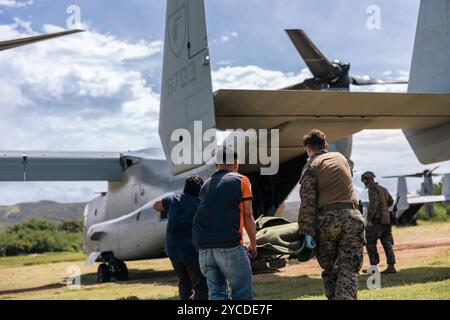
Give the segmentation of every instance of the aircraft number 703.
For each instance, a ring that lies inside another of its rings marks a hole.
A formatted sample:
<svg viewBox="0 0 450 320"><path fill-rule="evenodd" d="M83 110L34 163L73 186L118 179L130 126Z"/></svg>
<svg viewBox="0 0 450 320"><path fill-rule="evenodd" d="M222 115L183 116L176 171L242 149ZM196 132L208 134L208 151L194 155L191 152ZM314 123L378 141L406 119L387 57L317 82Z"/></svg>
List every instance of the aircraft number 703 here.
<svg viewBox="0 0 450 320"><path fill-rule="evenodd" d="M183 67L173 74L172 76L168 77L167 84L168 91L168 95L171 96L177 92L178 87L185 88L189 84L196 80L196 72L195 63L191 62L186 66Z"/></svg>

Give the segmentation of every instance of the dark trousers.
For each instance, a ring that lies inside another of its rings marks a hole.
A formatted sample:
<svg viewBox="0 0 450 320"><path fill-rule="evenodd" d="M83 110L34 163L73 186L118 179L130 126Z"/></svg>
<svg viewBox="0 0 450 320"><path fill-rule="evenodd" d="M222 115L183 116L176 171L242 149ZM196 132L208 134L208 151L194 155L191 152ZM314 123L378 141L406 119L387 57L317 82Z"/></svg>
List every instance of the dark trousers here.
<svg viewBox="0 0 450 320"><path fill-rule="evenodd" d="M202 274L198 262L189 264L171 261L173 268L179 279L179 295L181 300L208 300L208 289L207 285L206 280Z"/></svg>
<svg viewBox="0 0 450 320"><path fill-rule="evenodd" d="M377 244L378 240L380 240L386 254L388 264L392 265L396 263L395 255L393 249L394 241L392 233L392 227L389 225L383 225L379 222L375 221L372 227L366 229L367 251L371 265L378 265L380 262L380 260L377 248Z"/></svg>

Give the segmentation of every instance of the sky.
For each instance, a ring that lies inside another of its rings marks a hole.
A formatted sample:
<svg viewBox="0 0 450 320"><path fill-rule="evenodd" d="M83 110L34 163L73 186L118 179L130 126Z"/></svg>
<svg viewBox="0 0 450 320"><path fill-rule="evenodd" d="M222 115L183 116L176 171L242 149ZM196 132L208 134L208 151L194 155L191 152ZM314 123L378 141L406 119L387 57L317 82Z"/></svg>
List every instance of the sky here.
<svg viewBox="0 0 450 320"><path fill-rule="evenodd" d="M72 16L71 6L76 5L80 10L81 25L87 32L8 51L0 52L0 150L126 151L161 146L157 134L164 30L165 0L130 0L124 1L88 0L0 0L0 41L57 31L66 28L68 19ZM418 12L419 0L277 0L206 0L206 9L214 88L242 88L275 89L301 81L311 75L283 30L289 28L303 28L330 60L339 59L344 62L351 62L353 74L367 74L394 80L404 80L408 78ZM372 170L379 176L417 172L436 165L422 166L399 129L360 132L354 136L353 158L357 172ZM64 202L80 202L92 199L96 192L106 191L106 183L102 182L57 183L0 183L0 205L45 200ZM366 25L371 15L366 11L374 4L380 9L380 29L370 30ZM406 92L406 85L390 85L351 89L355 91L375 91ZM419 188L420 179L412 179L407 183L411 193ZM381 179L381 183L388 186L391 192L396 192L396 181ZM362 199L367 197L356 174L355 185ZM439 172L450 172L450 162L439 163Z"/></svg>

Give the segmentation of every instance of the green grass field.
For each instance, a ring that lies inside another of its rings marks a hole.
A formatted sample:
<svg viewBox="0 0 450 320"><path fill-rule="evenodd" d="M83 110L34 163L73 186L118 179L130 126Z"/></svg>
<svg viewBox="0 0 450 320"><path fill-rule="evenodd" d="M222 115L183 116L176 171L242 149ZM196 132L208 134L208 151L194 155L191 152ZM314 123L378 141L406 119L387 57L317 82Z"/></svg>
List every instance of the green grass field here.
<svg viewBox="0 0 450 320"><path fill-rule="evenodd" d="M450 300L450 249L445 249L440 253L424 262L420 263L401 266L399 272L394 275L382 275L381 282L382 289L371 290L367 289L367 275L361 275L359 279L359 298L373 300L386 300L390 299L397 300L421 299ZM322 281L319 272L312 273L314 274L289 277L279 277L276 275L271 276L269 281L260 276L256 276L255 289L259 299L275 299L279 300L292 299L325 299L323 292Z"/></svg>
<svg viewBox="0 0 450 320"><path fill-rule="evenodd" d="M66 262L81 261L85 259L85 255L81 252L75 253L49 253L42 255L17 256L7 257L0 257L0 269L7 268L11 268L21 266L43 265L61 262Z"/></svg>
<svg viewBox="0 0 450 320"><path fill-rule="evenodd" d="M123 299L128 298L151 299L177 299L177 281L168 259L150 260L126 263L130 270L130 281L118 283L96 284L96 266L88 267L84 266L85 256L81 253L67 253L53 254L0 258L0 299ZM399 274L382 276L381 289L371 290L366 289L367 275L360 275L359 299L450 299L450 223L432 223L426 222L416 227L398 228L394 230L397 252ZM291 263L281 273L257 275L254 278L256 299L324 299L320 271L315 260L305 264ZM66 285L69 267L76 265L81 269L81 289L71 290Z"/></svg>

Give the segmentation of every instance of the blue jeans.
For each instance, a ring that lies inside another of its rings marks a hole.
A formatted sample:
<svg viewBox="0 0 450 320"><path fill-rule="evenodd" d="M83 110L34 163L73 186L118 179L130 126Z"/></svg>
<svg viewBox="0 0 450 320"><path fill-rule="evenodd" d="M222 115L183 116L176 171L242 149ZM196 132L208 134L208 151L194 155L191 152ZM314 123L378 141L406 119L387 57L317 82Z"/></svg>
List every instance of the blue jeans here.
<svg viewBox="0 0 450 320"><path fill-rule="evenodd" d="M230 248L199 249L199 262L201 271L207 280L210 300L228 300L230 295L227 290L227 281L231 291L231 296L233 300L253 300L252 273L250 262L246 249L242 246Z"/></svg>

